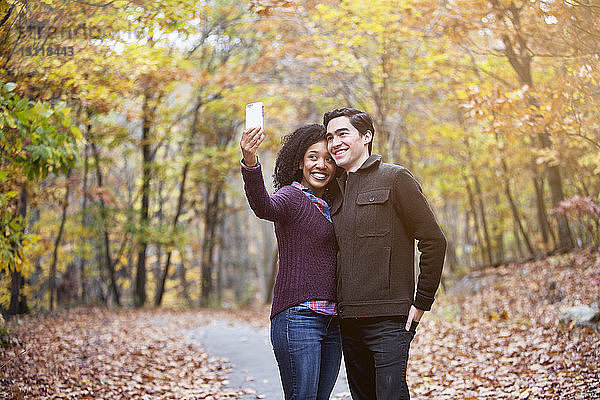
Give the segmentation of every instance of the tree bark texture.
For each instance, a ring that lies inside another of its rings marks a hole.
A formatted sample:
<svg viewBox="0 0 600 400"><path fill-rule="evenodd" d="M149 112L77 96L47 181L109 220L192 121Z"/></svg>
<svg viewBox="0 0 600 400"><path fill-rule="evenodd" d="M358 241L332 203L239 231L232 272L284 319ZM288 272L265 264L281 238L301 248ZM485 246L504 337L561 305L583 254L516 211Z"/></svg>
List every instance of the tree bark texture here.
<svg viewBox="0 0 600 400"><path fill-rule="evenodd" d="M84 149L84 169L82 193L82 215L81 219L82 227L87 226L88 222L87 211L88 187L89 159L89 152L88 145L86 142ZM85 267L86 261L84 256L80 256L79 263L79 272L80 294L80 300L83 304L86 300L86 284ZM87 128L88 134L91 129L91 125L88 125Z"/></svg>
<svg viewBox="0 0 600 400"><path fill-rule="evenodd" d="M493 248L487 221L480 182L476 176L474 176L474 181L475 189L479 211L483 229L486 250L487 260L490 266L493 265L493 261L492 250Z"/></svg>
<svg viewBox="0 0 600 400"><path fill-rule="evenodd" d="M116 274L110 251L110 240L107 225L107 214L105 202L102 194L99 201L100 203L100 213L102 221L103 236L104 242L104 255L106 268L109 276L110 286L116 306L120 306L120 298L116 278ZM91 145L95 161L96 175L97 185L101 190L103 187L103 178L100 166L100 159L98 150L96 144L92 142Z"/></svg>
<svg viewBox="0 0 600 400"><path fill-rule="evenodd" d="M70 178L71 168L67 173L67 179L65 191L65 196L63 201L60 227L56 237L50 270L49 285L49 309L51 312L54 310L54 306L56 290L56 267L58 252L58 248L60 244L64 230L69 202L70 188L68 180Z"/></svg>
<svg viewBox="0 0 600 400"><path fill-rule="evenodd" d="M220 201L222 190L218 185L211 185L210 182L206 184L206 205L204 215L204 229L202 249L201 286L201 295L200 302L202 306L206 306L210 305L213 295L214 284L212 275L214 271L214 258L213 256L216 244L216 236L219 218L220 206Z"/></svg>
<svg viewBox="0 0 600 400"><path fill-rule="evenodd" d="M20 271L14 270L11 274L11 294L8 311L8 315L15 315L27 313L28 311L27 299L25 295L22 291L26 280ZM26 184L21 185L18 212L24 222L27 215L27 209L28 201Z"/></svg>
<svg viewBox="0 0 600 400"><path fill-rule="evenodd" d="M147 92L144 97L143 110L143 116L142 139L141 147L142 151L142 186L141 190L142 194L139 223L142 230L140 238L135 280L134 303L135 307L142 307L146 302L146 255L148 244L147 238L144 232L148 228L149 218L149 206L151 175L151 166L152 156L150 140L150 134L151 122L154 109L149 104L150 96Z"/></svg>

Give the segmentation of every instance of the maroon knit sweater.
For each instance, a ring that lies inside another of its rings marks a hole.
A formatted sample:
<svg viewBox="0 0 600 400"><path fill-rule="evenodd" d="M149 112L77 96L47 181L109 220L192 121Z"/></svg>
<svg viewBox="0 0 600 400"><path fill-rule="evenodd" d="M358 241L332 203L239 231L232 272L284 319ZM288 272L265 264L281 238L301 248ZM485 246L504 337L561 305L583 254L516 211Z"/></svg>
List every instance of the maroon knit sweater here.
<svg viewBox="0 0 600 400"><path fill-rule="evenodd" d="M264 184L261 168L252 169L241 167L244 183L244 187L249 204L258 218L274 221L279 253L279 268L275 282L271 318L287 308L308 300L326 300L335 301L335 294L336 245L333 226L302 191L289 185L281 188L274 194L269 195Z"/></svg>

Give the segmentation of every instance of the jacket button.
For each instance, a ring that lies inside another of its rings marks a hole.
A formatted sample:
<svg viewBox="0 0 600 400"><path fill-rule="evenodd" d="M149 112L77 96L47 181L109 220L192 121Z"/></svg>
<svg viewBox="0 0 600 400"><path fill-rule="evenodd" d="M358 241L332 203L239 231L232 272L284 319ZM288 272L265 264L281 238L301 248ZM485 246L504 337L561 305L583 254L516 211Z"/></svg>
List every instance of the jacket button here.
<svg viewBox="0 0 600 400"><path fill-rule="evenodd" d="M372 197L368 200L371 202L372 202L376 199L373 197Z"/></svg>

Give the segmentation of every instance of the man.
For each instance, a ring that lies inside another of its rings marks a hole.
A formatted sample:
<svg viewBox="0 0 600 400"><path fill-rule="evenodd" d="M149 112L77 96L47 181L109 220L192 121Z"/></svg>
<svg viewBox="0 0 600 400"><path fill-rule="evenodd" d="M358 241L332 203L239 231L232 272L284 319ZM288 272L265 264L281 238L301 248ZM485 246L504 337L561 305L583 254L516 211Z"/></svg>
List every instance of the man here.
<svg viewBox="0 0 600 400"><path fill-rule="evenodd" d="M328 149L336 163L345 171L338 180L339 194L334 199L331 212L339 248L337 263L337 299L341 322L342 344L349 384L353 400L393 400L410 398L406 378L406 369L409 350L417 325L425 311L430 310L440 281L446 246L446 240L419 185L408 170L400 166L381 162L381 155L371 154L374 131L371 117L367 113L351 108L341 108L325 113L323 122L327 129ZM414 259L415 238L421 251L419 275L415 293Z"/></svg>

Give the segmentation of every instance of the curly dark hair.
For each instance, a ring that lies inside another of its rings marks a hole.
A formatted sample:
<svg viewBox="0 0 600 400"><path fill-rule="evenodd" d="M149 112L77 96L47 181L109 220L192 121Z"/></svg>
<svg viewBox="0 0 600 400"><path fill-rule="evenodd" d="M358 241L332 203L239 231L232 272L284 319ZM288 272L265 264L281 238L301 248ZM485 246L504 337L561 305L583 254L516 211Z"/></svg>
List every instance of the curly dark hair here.
<svg viewBox="0 0 600 400"><path fill-rule="evenodd" d="M282 147L277 155L273 177L275 190L279 190L282 186L290 185L293 181L302 181L302 170L298 168L301 161L302 161L308 148L314 144L326 138L326 131L324 126L320 124L309 124L299 128L290 134L286 135L282 140Z"/></svg>

